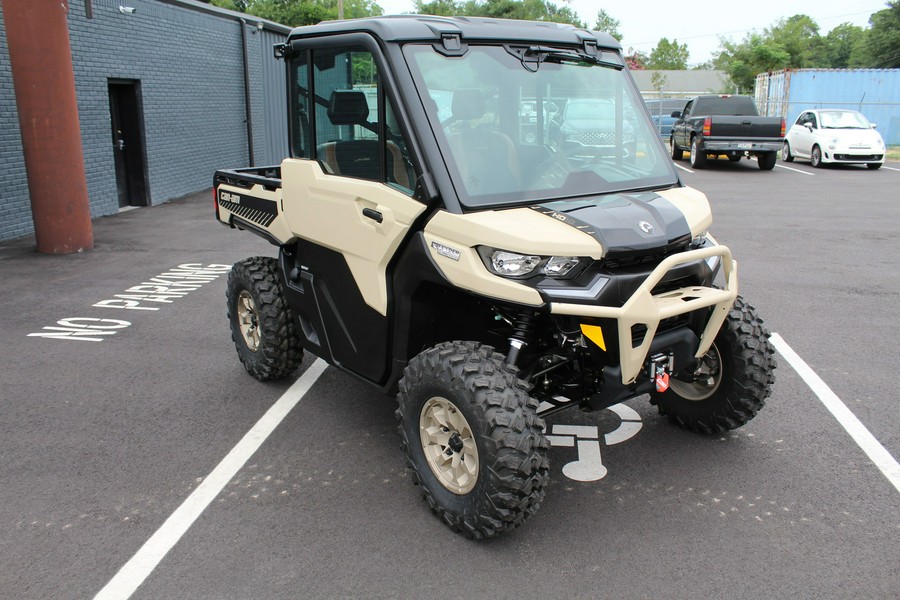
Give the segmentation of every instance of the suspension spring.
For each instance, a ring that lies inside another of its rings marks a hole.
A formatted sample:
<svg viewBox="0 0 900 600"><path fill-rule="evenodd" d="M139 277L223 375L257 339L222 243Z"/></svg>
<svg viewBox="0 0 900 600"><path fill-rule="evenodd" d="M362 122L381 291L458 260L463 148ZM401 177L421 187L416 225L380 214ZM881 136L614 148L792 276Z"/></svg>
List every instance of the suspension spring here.
<svg viewBox="0 0 900 600"><path fill-rule="evenodd" d="M511 365L516 365L519 354L522 348L532 341L536 327L536 322L538 313L531 310L521 310L513 323L513 332L509 338L510 346L506 362Z"/></svg>

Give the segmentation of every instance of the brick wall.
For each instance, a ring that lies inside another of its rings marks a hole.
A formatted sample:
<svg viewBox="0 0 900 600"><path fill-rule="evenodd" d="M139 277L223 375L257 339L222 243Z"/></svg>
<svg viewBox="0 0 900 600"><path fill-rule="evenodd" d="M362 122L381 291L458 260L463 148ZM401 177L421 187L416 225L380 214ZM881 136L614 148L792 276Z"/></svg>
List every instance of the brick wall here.
<svg viewBox="0 0 900 600"><path fill-rule="evenodd" d="M23 152L15 98L2 11L0 4L0 240L23 236L33 232L33 226Z"/></svg>
<svg viewBox="0 0 900 600"><path fill-rule="evenodd" d="M150 0L92 0L92 18L87 18L83 2L70 1L68 19L86 175L92 218L112 214L119 211L112 140L108 85L110 79L139 81L142 111L148 198L153 205L210 187L215 169L249 165L246 130L240 22ZM0 36L0 159L4 166L0 173L0 240L23 236L33 232L5 35ZM266 141L263 116L267 94L262 85L261 60L271 54L271 48L263 48L256 27L247 26L254 126L254 146L258 156ZM117 9L121 4L136 8L134 14L123 14Z"/></svg>

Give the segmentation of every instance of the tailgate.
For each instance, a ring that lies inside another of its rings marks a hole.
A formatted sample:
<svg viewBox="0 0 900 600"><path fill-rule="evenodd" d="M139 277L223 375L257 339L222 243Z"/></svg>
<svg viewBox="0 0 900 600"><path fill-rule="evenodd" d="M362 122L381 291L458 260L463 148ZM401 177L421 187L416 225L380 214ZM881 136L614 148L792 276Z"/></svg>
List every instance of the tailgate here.
<svg viewBox="0 0 900 600"><path fill-rule="evenodd" d="M782 119L778 117L740 116L712 116L711 128L709 137L723 137L739 139L771 138L780 139L782 130Z"/></svg>
<svg viewBox="0 0 900 600"><path fill-rule="evenodd" d="M276 245L283 245L295 239L288 226L283 214L280 168L275 167L216 171L214 182L214 191L217 219L226 225L253 232Z"/></svg>

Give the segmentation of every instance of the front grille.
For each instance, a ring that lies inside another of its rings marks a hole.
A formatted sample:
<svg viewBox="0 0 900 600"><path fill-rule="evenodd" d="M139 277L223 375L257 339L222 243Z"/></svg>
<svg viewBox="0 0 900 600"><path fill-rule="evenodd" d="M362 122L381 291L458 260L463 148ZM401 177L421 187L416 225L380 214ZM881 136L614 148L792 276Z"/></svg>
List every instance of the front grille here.
<svg viewBox="0 0 900 600"><path fill-rule="evenodd" d="M594 132L586 132L572 136L574 140L578 141L586 145L594 146L603 145L611 145L615 142L614 132L592 131Z"/></svg>
<svg viewBox="0 0 900 600"><path fill-rule="evenodd" d="M883 159L883 155L879 154L871 154L867 155L857 154L835 154L834 157L835 160L844 161L879 161Z"/></svg>
<svg viewBox="0 0 900 600"><path fill-rule="evenodd" d="M610 251L603 261L603 267L611 271L630 270L636 268L647 268L651 270L663 260L669 256L686 251L689 247L689 240L677 240L662 248L657 248L647 251Z"/></svg>
<svg viewBox="0 0 900 600"><path fill-rule="evenodd" d="M666 319L661 320L658 325L655 335L657 335L683 327L687 327L689 323L688 314L682 314ZM631 327L632 347L637 348L644 340L647 333L647 329L646 325L640 324L636 324Z"/></svg>

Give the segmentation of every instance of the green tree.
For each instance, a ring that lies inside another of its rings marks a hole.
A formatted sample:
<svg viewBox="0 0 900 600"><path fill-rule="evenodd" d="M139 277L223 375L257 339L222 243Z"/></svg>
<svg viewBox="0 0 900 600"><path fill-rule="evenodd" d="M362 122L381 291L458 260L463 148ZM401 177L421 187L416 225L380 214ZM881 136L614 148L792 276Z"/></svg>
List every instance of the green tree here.
<svg viewBox="0 0 900 600"><path fill-rule="evenodd" d="M422 2L422 0L416 0L414 7L415 12L419 14L426 14L440 16L452 16L458 13L461 9L462 3L454 0L435 0L431 2Z"/></svg>
<svg viewBox="0 0 900 600"><path fill-rule="evenodd" d="M679 44L675 38L671 42L666 38L662 38L651 52L645 68L660 70L682 70L687 68L687 63L689 56L689 52L686 44Z"/></svg>
<svg viewBox="0 0 900 600"><path fill-rule="evenodd" d="M816 66L832 68L847 68L852 66L851 59L855 49L861 46L865 38L865 30L861 27L848 23L842 23L831 30L827 35L822 38L822 56L824 63Z"/></svg>
<svg viewBox="0 0 900 600"><path fill-rule="evenodd" d="M769 41L782 47L789 55L789 66L793 68L802 68L819 66L822 43L817 23L810 16L798 14L785 19L780 19L771 27L764 30L763 37Z"/></svg>
<svg viewBox="0 0 900 600"><path fill-rule="evenodd" d="M415 9L417 13L447 16L469 16L526 20L549 21L563 23L569 23L584 27L583 23L579 21L576 13L568 6L561 7L549 0L435 0L426 3L421 0L416 0Z"/></svg>
<svg viewBox="0 0 900 600"><path fill-rule="evenodd" d="M870 26L861 45L860 51L854 53L854 61L866 63L858 65L874 68L900 68L900 1L887 2L887 8L872 14L869 20Z"/></svg>
<svg viewBox="0 0 900 600"><path fill-rule="evenodd" d="M763 72L782 69L790 66L791 55L781 45L757 33L752 33L747 35L742 42L736 43L720 38L720 44L723 48L716 59L716 65L725 70L736 87L742 92L748 92L754 88L756 75Z"/></svg>
<svg viewBox="0 0 900 600"><path fill-rule="evenodd" d="M210 4L221 7L242 12L290 26L294 26L314 24L324 20L338 19L338 0L209 0ZM383 15L383 9L377 4L376 0L343 0L344 18L353 18Z"/></svg>
<svg viewBox="0 0 900 600"><path fill-rule="evenodd" d="M623 37L619 29L621 22L610 15L605 9L600 9L597 14L597 17L594 29L598 31L606 32L621 43Z"/></svg>

